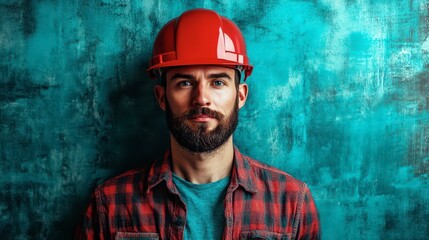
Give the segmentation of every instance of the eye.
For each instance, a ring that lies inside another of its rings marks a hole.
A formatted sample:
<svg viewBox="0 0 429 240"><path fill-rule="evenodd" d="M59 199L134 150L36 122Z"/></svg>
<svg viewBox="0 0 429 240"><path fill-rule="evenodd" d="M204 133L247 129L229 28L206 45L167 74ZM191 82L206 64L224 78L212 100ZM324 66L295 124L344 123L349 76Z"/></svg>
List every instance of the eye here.
<svg viewBox="0 0 429 240"><path fill-rule="evenodd" d="M177 83L177 86L181 87L185 87L192 86L191 82L189 81L181 81Z"/></svg>
<svg viewBox="0 0 429 240"><path fill-rule="evenodd" d="M213 85L217 87L223 86L226 85L224 81L219 80L215 80L214 82L213 80Z"/></svg>

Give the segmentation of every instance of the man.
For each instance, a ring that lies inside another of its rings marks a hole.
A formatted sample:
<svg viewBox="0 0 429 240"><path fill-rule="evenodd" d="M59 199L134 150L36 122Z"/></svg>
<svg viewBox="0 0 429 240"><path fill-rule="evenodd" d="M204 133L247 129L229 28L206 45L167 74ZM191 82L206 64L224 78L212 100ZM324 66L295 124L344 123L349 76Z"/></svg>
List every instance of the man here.
<svg viewBox="0 0 429 240"><path fill-rule="evenodd" d="M170 134L170 148L161 159L148 169L130 171L108 181L96 188L84 221L82 238L93 239L320 239L317 209L307 186L284 172L242 155L233 144L233 134L238 122L238 111L245 104L248 93L248 86L240 82L241 74L245 80L251 74L252 68L247 57L244 40L240 31L234 23L212 11L203 9L196 9L185 12L165 25L156 38L149 70L152 75L161 78L161 84L155 87L155 94L160 107L165 111Z"/></svg>

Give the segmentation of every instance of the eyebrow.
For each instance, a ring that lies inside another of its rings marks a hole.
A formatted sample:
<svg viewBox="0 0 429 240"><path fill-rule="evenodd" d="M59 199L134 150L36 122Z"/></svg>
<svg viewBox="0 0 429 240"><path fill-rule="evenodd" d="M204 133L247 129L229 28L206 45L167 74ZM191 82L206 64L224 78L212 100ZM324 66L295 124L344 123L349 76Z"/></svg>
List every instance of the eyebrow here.
<svg viewBox="0 0 429 240"><path fill-rule="evenodd" d="M195 79L195 77L193 75L180 73L176 73L176 75L175 73L171 79L172 80L174 80L179 78L184 79Z"/></svg>
<svg viewBox="0 0 429 240"><path fill-rule="evenodd" d="M195 78L196 77L190 74L176 73L176 75L175 73L171 79L172 80L179 79L189 79L194 80ZM225 78L231 80L232 80L230 76L226 73L225 72L221 72L219 73L213 73L208 75L208 78L212 78L210 79L217 78Z"/></svg>
<svg viewBox="0 0 429 240"><path fill-rule="evenodd" d="M217 73L209 74L208 78L226 78L230 80L232 80L230 76L226 73L224 72L220 72L222 73Z"/></svg>

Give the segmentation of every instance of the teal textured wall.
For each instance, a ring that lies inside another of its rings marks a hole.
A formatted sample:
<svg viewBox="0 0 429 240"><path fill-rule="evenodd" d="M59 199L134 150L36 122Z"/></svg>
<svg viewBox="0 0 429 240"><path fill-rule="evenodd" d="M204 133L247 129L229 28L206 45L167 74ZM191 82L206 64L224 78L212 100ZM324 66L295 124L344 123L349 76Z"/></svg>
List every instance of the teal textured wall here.
<svg viewBox="0 0 429 240"><path fill-rule="evenodd" d="M37 1L0 1L0 239L69 239L95 185L127 169L147 164L168 146L163 113L155 102L152 89L154 82L148 79L145 70L155 35L162 25L185 10L197 7L213 9L235 21L243 31L248 44L248 51L255 70L249 80L250 96L240 115L240 125L235 134L236 144L244 153L285 170L309 184L320 212L324 239L427 239L429 229L429 0L276 1L272 0L256 1L177 1L135 0Z"/></svg>

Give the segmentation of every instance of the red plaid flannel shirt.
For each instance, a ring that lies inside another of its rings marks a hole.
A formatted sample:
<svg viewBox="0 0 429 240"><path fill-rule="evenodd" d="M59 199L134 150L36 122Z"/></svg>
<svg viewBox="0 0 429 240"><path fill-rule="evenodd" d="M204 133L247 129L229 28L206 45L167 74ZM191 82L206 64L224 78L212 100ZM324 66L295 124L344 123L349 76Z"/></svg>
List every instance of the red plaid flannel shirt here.
<svg viewBox="0 0 429 240"><path fill-rule="evenodd" d="M228 187L224 203L226 220L223 236L223 240L248 239L320 239L318 213L310 192L307 186L284 172L242 155L236 148L234 162L230 183ZM86 213L82 228L77 238L84 239L182 239L186 222L186 207L180 197L179 193L172 180L172 174L170 166L170 155L168 151L162 160L156 161L148 171L142 170L135 170L127 172L108 181L96 188Z"/></svg>

